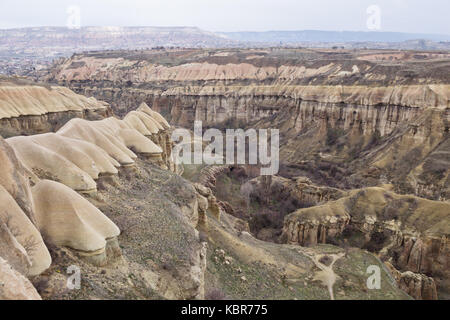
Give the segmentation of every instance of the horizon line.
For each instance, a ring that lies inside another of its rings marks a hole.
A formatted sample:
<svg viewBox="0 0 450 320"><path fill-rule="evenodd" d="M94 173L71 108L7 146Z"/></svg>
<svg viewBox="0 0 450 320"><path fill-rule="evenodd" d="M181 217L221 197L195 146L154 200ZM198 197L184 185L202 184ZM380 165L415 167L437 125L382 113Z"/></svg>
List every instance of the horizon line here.
<svg viewBox="0 0 450 320"><path fill-rule="evenodd" d="M259 33L282 32L330 32L343 33L347 32L352 33L352 32L357 33L357 32L366 33L395 33L400 34L423 35L450 36L450 34L442 33L423 33L411 32L399 31L377 30L337 30L315 29L275 29L260 31L251 30L225 31L213 31L196 26L182 25L165 26L137 25L123 25L119 26L109 25L88 25L79 27L82 29L85 28L162 28L191 28L198 29L202 31L213 33ZM66 28L70 30L67 26L61 25L40 25L38 26L31 26L9 27L0 27L0 30L32 29L33 28Z"/></svg>

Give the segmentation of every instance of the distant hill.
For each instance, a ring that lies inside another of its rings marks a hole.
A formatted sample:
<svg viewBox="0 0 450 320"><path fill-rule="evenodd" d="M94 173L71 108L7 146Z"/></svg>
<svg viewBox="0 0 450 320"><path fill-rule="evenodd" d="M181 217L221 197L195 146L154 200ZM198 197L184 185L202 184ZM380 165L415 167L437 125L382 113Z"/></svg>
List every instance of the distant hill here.
<svg viewBox="0 0 450 320"><path fill-rule="evenodd" d="M230 40L223 36L219 35L193 27L83 27L79 29L70 29L66 27L29 27L31 28L0 29L0 74L24 74L47 65L55 58L71 56L73 53L80 52L102 50L115 50L119 49L128 50L169 47L196 48L207 48L237 46L236 41Z"/></svg>
<svg viewBox="0 0 450 320"><path fill-rule="evenodd" d="M61 57L68 57L75 53L91 51L114 50L136 50L156 48L245 48L281 46L294 47L336 48L359 49L368 48L372 49L415 50L437 50L446 51L450 50L450 36L383 32L362 32L306 31L287 31L214 33L194 27L83 27L79 29L70 29L66 27L29 27L31 28L0 29L0 74L13 75L24 75L46 67L55 59Z"/></svg>
<svg viewBox="0 0 450 320"><path fill-rule="evenodd" d="M32 47L42 47L47 46L63 48L77 48L78 50L89 49L125 49L148 48L160 46L203 47L226 46L234 41L219 35L193 27L83 27L79 29L71 29L64 27L34 27L32 28L6 29L0 31L0 48L4 49L8 47L12 49L20 49L22 45L27 48Z"/></svg>
<svg viewBox="0 0 450 320"><path fill-rule="evenodd" d="M249 42L291 43L310 42L391 42L400 42L420 39L432 41L450 41L450 35L428 34L399 33L397 32L378 32L334 31L327 31L305 30L303 31L278 31L256 32L222 32L221 34L231 40Z"/></svg>

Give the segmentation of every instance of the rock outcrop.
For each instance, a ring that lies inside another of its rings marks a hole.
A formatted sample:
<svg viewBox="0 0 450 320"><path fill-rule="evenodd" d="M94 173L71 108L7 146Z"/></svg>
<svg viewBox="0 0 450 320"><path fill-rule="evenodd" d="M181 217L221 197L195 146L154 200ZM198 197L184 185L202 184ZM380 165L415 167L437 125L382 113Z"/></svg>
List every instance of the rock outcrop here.
<svg viewBox="0 0 450 320"><path fill-rule="evenodd" d="M201 170L200 174L198 179L200 184L207 187L208 188L212 188L214 189L216 185L216 178L221 175L230 171L230 166L224 165L216 166L218 165L214 165L212 166L207 166Z"/></svg>
<svg viewBox="0 0 450 320"><path fill-rule="evenodd" d="M59 264L61 257L58 252L64 248L69 248L67 255L77 259L75 265L86 263L96 267L120 263L116 258L122 254L119 244L120 228L92 203L101 204L107 193L98 194L97 184L102 185L102 190L121 187L120 179L131 180L136 175L143 188L148 188L149 179L145 182L139 180L150 164L152 170L174 168L170 154L172 145L169 132L170 126L162 117L147 106L143 105L134 114L145 120L141 123L148 132L144 135L135 128L136 123L131 123L112 117L101 120L72 119L55 133L13 137L6 140L0 139L0 158L2 162L0 175L0 257L12 271L4 274L7 285L0 280L0 297L10 299L40 298L26 277L32 276L38 279L45 270L51 275L55 264ZM151 266L152 270L160 283L153 283L151 275L143 281L167 298L200 299L204 297L204 276L206 265L206 244L199 242L198 233L194 228L199 224L198 201L194 187L189 184L169 184L178 199L165 202L172 216L170 222L178 221L180 232L187 241L184 256L177 254L174 258L183 260L181 265L167 271L160 266ZM122 209L128 198L115 207L115 211ZM49 251L50 246L56 261L52 261ZM142 223L147 225L151 219L144 219ZM134 261L128 268L137 268ZM165 256L160 263L168 263ZM155 232L148 228L144 232ZM86 199L77 192L85 194ZM85 265L85 270L92 268Z"/></svg>
<svg viewBox="0 0 450 320"><path fill-rule="evenodd" d="M43 272L50 266L51 258L49 253L43 241L41 234L38 230L38 226L35 226L24 213L10 194L0 185L0 199L1 201L0 212L2 235L3 240L1 253L2 257L8 260L12 266L24 274L29 275L37 275Z"/></svg>
<svg viewBox="0 0 450 320"><path fill-rule="evenodd" d="M207 213L210 212L214 217L216 219L220 222L220 218L222 210L218 202L211 189L207 187L200 183L195 183L194 186L196 190L199 207L199 214L198 229L207 229Z"/></svg>
<svg viewBox="0 0 450 320"><path fill-rule="evenodd" d="M104 118L112 114L110 107L107 103L99 101L94 98L89 98L76 94L68 88L55 86L40 85L12 79L6 80L1 79L0 84L0 134L5 137L13 136L21 134L34 134L52 131L59 129L68 119L76 117L88 119L92 120Z"/></svg>
<svg viewBox="0 0 450 320"><path fill-rule="evenodd" d="M97 187L96 181L102 176L115 175L121 166L132 166L139 155L156 163L166 168L175 168L170 156L171 148L170 136L167 131L169 127L165 121L153 119L149 114L140 111L133 111L133 117L137 114L148 121L131 123L112 117L101 120L91 121L77 118L71 120L55 133L49 133L40 135L12 137L6 140L12 147L23 164L32 172L41 179L48 179L60 182L74 190L87 193L96 191ZM159 115L147 107L153 115ZM146 129L145 135L138 131Z"/></svg>
<svg viewBox="0 0 450 320"><path fill-rule="evenodd" d="M29 280L10 266L7 261L6 261L0 257L0 300L42 300L38 293Z"/></svg>
<svg viewBox="0 0 450 320"><path fill-rule="evenodd" d="M2 242L0 246L0 256L7 260L10 265L26 275L36 275L41 273L48 268L51 262L51 257L35 224L36 218L34 204L31 191L30 180L35 178L24 167L17 158L9 145L0 137L0 157L2 164L0 171L0 226Z"/></svg>
<svg viewBox="0 0 450 320"><path fill-rule="evenodd" d="M401 272L397 270L388 262L385 262L386 265L393 275L400 289L401 289L417 300L436 300L438 299L436 286L435 281L431 278L423 274L419 274L411 272L412 271Z"/></svg>
<svg viewBox="0 0 450 320"><path fill-rule="evenodd" d="M43 235L47 240L55 245L69 247L76 250L82 254L90 256L97 256L98 264L102 265L106 263L106 258L107 242L117 238L120 233L119 228L99 210L73 190L57 182L46 180L42 180L32 188L33 197L35 204L35 208L37 225Z"/></svg>
<svg viewBox="0 0 450 320"><path fill-rule="evenodd" d="M430 83L441 82L446 76L442 69L449 66L429 59L421 62L428 65L428 70L415 68L415 78L406 72L415 66L397 62L391 63L376 60L368 61L362 53L353 51L339 52L315 50L283 49L270 50L258 49L240 50L166 50L163 55L155 50L142 51L137 54L133 52L122 51L99 53L91 53L77 54L68 59L59 61L49 72L48 76L51 80L74 82L86 80L93 81L107 81L111 82L130 81L134 83L167 82L226 81L230 83L247 80L265 82L277 82L295 81L299 84L309 84L318 78L323 82L334 85L344 80L348 83L358 81L365 84L383 83L393 83L406 84L418 82ZM430 74L434 76L433 80L429 78Z"/></svg>
<svg viewBox="0 0 450 320"><path fill-rule="evenodd" d="M392 262L393 266L403 272L407 271L434 276L438 288L447 288L449 279L448 268L450 253L447 239L449 234L450 205L446 202L432 201L412 196L402 196L381 188L368 188L361 190L353 190L347 196L320 206L299 210L286 217L284 225L283 234L288 243L297 243L301 245L314 245L318 243L337 243L340 239L348 245L366 248L377 253L383 258Z"/></svg>
<svg viewBox="0 0 450 320"><path fill-rule="evenodd" d="M24 168L8 145L2 140L2 147L0 151L5 159L5 166L9 163L17 165L10 168L11 172L3 172L0 187L0 222L2 242L0 249L0 256L19 272L28 276L35 276L40 274L50 267L51 258L44 240L53 245L66 246L72 248L92 257L93 262L101 265L106 258L106 247L108 241L117 237L120 233L119 229L94 206L73 190L58 182L41 180ZM10 193L4 185L13 191L22 190L28 190L25 200L15 193ZM27 208L32 219L20 208L20 203L30 204ZM49 167L50 172L53 177L60 168L56 165L55 167ZM8 180L8 175L12 174L22 179ZM20 201L16 201L15 195Z"/></svg>

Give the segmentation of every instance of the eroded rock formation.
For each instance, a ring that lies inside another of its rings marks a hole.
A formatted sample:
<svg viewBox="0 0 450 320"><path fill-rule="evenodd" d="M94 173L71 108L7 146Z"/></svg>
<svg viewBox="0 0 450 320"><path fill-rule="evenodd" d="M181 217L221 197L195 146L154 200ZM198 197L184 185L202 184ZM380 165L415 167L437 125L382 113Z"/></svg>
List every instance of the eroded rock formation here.
<svg viewBox="0 0 450 320"><path fill-rule="evenodd" d="M48 179L60 182L77 191L84 192L95 192L97 188L96 180L100 177L117 174L121 166L133 166L138 154L166 168L175 168L170 160L171 144L169 135L166 131L169 127L167 123L161 120L155 120L149 115L140 111L134 111L133 115L137 114L148 119L148 123L139 122L129 124L125 121L112 117L101 120L92 121L76 118L71 120L55 133L49 133L40 135L13 137L5 140L12 146L22 163L32 172L42 179ZM138 129L147 130L147 124L153 132L147 131L145 137ZM158 146L155 142L163 147Z"/></svg>
<svg viewBox="0 0 450 320"><path fill-rule="evenodd" d="M141 106L140 111L133 112L144 118L151 131L145 136L135 129L133 125L112 117L95 121L89 121L82 119L72 119L57 132L28 136L13 137L6 140L0 137L0 157L2 164L0 171L0 255L2 270L0 297L6 299L37 299L39 296L25 276L37 276L51 267L52 259L47 248L47 244L57 247L67 247L85 260L97 266L103 266L111 262L119 255L121 250L118 243L119 229L116 225L89 201L75 191L86 193L97 190L97 184L103 177L117 175L122 167L134 166L139 156L164 168L174 167L170 156L171 144L167 130L171 127L160 115L146 106ZM204 294L203 279L205 260L205 246L191 256L197 260L192 262L191 271L183 273L185 278L182 283L190 287L178 293L172 292L173 297L202 298ZM186 201L186 208L180 208L186 219L196 227L198 219L198 209L197 198L193 197L192 202ZM161 147L156 143L163 143Z"/></svg>
<svg viewBox="0 0 450 320"><path fill-rule="evenodd" d="M349 246L367 249L392 264L398 286L416 299L433 299L448 286L448 173L449 82L447 62L427 61L419 68L413 63L382 63L366 61L355 53L346 53L346 59L332 59L332 54L296 50L279 52L265 51L222 52L192 51L185 55L182 49L175 54L169 53L160 61L161 56L146 53L138 57L117 51L112 58L97 53L77 55L54 66L48 77L84 94L108 101L123 120L113 117L91 121L75 118L54 134L9 139L34 186L11 191L6 182L4 187L35 226L51 212L30 206L27 210L27 194L33 195L42 186L60 191L70 205L76 194L65 186L87 193L95 190L105 175L112 176L128 171L114 188L106 182L101 193L110 203L99 205L124 233L122 237L130 263L120 268L138 270L130 279L169 298L201 298L208 287L204 282L221 283L234 297L247 298L232 288L238 288L243 292L264 292L265 297L284 297L286 293L277 283L294 287L309 297L308 286L324 286L308 282L315 265L307 258L311 252L325 259L336 254L342 256L332 268L336 275L365 270L368 264L381 264L372 254L356 249L348 250ZM282 177L262 178L251 181L235 193L254 191L261 200L256 210L264 210L271 200L288 200L289 208L306 201L309 207L297 210L286 218L281 239L286 239L287 245L259 241L277 238L276 230L261 230L257 240L248 233L253 230L245 220L230 216L234 206L217 198L213 191L220 175L229 172L229 167L207 167L203 172L201 184L194 186L159 168L166 168L178 172L170 160L170 126L158 111L174 124L191 128L193 120L202 120L206 126L235 127L279 128L283 141L281 145ZM61 244L71 243L79 251L107 252L110 244L115 248L117 230L86 202L78 200L94 218L85 226L91 226L99 219L108 228L80 229L94 239L92 247L57 234L47 225L45 237ZM358 284L337 281L333 287L332 298L355 296L354 288L369 299L379 295L365 291ZM32 254L15 243L8 230L1 235L15 248L9 262L32 267ZM404 297L384 270L383 297ZM71 205L70 217L84 221L77 206ZM74 158L60 143L76 146ZM72 169L59 173L51 167L64 165ZM214 258L210 252L230 252ZM437 201L399 194L410 193ZM211 247L223 249L206 251L206 240ZM291 54L295 59L281 58L280 54ZM58 187L48 180L62 180ZM35 203L46 200L47 191ZM343 245L345 251L327 244ZM158 166L146 166L149 159ZM270 198L270 192L276 193L275 199ZM261 277L268 281L261 286ZM317 180L326 186L316 186ZM101 290L93 290L103 297Z"/></svg>
<svg viewBox="0 0 450 320"><path fill-rule="evenodd" d="M315 207L299 210L286 217L283 232L285 239L290 243L297 243L301 245L314 245L318 243L338 243L340 238L343 244L365 248L377 253L385 259L391 261L393 266L403 272L409 271L413 273L424 274L436 277L437 286L445 289L448 285L448 278L449 248L447 239L449 232L450 205L446 202L432 201L412 196L402 196L381 188L368 188L360 190L352 190L348 196ZM411 277L406 273L409 285L410 280L425 279L420 275L416 277ZM415 292L413 296L419 296Z"/></svg>
<svg viewBox="0 0 450 320"><path fill-rule="evenodd" d="M25 81L0 79L0 134L4 137L14 136L20 134L34 134L58 130L68 119L76 117L89 119L91 120L104 118L112 114L110 107L107 103L99 101L94 98L89 98L76 94L68 88L56 86L52 87L48 85L39 85Z"/></svg>
<svg viewBox="0 0 450 320"><path fill-rule="evenodd" d="M14 268L25 275L33 276L38 275L50 267L51 257L43 239L49 243L70 247L96 256L101 254L105 255L106 241L119 235L119 229L107 218L90 203L73 190L57 182L40 180L22 167L20 161L16 158L14 152L2 141L2 147L0 151L5 158L5 164L16 163L17 167L11 168L13 174L22 177L12 183L8 183L8 171L2 174L2 185L0 185L0 193L1 201L0 210L2 242L1 256ZM14 197L4 186L5 185L16 190L21 189L29 190L26 201L32 205L28 209L32 215L33 221L23 211ZM35 184L32 188L30 183Z"/></svg>
<svg viewBox="0 0 450 320"><path fill-rule="evenodd" d="M295 165L319 157L351 172L339 181L340 187L355 188L378 185L384 180L393 184L398 193L415 195L435 200L449 199L449 173L450 161L448 157L449 99L449 65L447 61L427 59L419 64L413 60L390 62L367 58L376 57L378 53L342 52L324 52L320 50L285 49L280 50L184 50L167 51L163 60L158 52L144 51L137 56L128 52L114 52L113 57L99 54L80 54L54 65L47 78L69 86L75 91L107 101L111 104L117 114L124 115L143 102L160 112L173 124L191 128L194 120L201 120L205 126L224 128L245 127L250 124L257 128L278 128L283 136L280 153L282 162Z"/></svg>
<svg viewBox="0 0 450 320"><path fill-rule="evenodd" d="M42 300L38 293L29 280L9 265L8 262L0 257L0 300Z"/></svg>
<svg viewBox="0 0 450 320"><path fill-rule="evenodd" d="M438 299L436 286L435 281L431 278L423 274L414 273L410 271L401 272L396 269L387 261L386 264L396 280L399 287L404 291L417 300L436 300Z"/></svg>

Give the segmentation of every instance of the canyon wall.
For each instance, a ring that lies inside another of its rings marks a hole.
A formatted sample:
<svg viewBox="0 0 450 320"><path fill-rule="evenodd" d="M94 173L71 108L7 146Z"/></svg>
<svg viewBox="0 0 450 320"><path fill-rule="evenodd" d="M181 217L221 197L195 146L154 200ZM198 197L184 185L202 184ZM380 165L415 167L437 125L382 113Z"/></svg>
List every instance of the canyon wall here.
<svg viewBox="0 0 450 320"><path fill-rule="evenodd" d="M172 144L169 138L172 128L162 116L144 103L122 117L106 117L91 121L80 118L71 118L54 132L0 138L0 261L1 299L202 299L218 285L232 298L266 298L281 299L302 297L312 299L330 299L327 288L312 279L317 271L311 259L334 253L340 248L326 247L310 250L284 245L275 246L254 239L248 232L245 222L228 215L223 209L210 188L197 184L193 185L179 176L170 156ZM356 273L359 280L349 284L337 283L335 297L378 299L410 299L407 295L397 288L386 270L382 271L383 290L368 293L364 286L365 274L357 274L357 270L363 270L369 262L382 266L371 254L358 250L353 257L340 259L335 271L345 277ZM66 266L80 267L83 282L78 290L67 287ZM206 168L202 173L202 182L213 184L216 176L222 172L227 172L226 168ZM35 90L22 105L36 105L41 96L47 97L50 90ZM43 106L60 105L61 96L52 101L44 101ZM287 288L283 279L293 277L300 279ZM45 122L45 111L34 115ZM2 110L15 110L10 102ZM20 95L7 101L17 101ZM54 113L65 113L65 108ZM261 282L268 284L261 289ZM13 116L19 120L22 114Z"/></svg>
<svg viewBox="0 0 450 320"><path fill-rule="evenodd" d="M109 102L118 115L124 115L143 102L166 116L172 124L187 127L191 126L193 120L201 120L207 125L215 125L228 121L239 121L245 124L286 111L296 120L293 125L297 133L319 120L326 119L332 127L337 126L347 129L358 125L364 135L378 130L382 136L389 134L401 124L411 122L428 109L447 110L450 104L449 65L446 61L424 61L418 67L418 62L390 63L364 60L364 55L347 52L341 57L328 52L313 51L289 50L282 51L258 50L223 51L217 50L166 51L164 59L160 52L109 52L75 55L69 59L56 63L49 71L46 79L66 85L77 92Z"/></svg>
<svg viewBox="0 0 450 320"><path fill-rule="evenodd" d="M0 84L0 135L6 137L24 134L28 135L53 131L57 130L69 120L76 117L91 120L98 120L112 115L112 111L107 103L91 98L76 94L68 88L56 86L52 87L48 85L27 84L11 80L7 81L3 80Z"/></svg>
<svg viewBox="0 0 450 320"><path fill-rule="evenodd" d="M328 162L344 170L344 177L336 179L335 187L356 188L392 183L398 192L407 193L438 200L450 199L450 191L448 138L450 125L450 63L445 59L416 59L412 56L406 60L387 59L386 52L367 52L297 49L244 49L240 50L167 50L163 52L145 51L132 52L120 51L79 54L55 64L44 78L68 86L76 92L109 102L116 113L123 116L143 102L166 117L174 125L192 129L194 120L202 120L204 127L233 128L274 128L280 130L281 138L280 156L283 164L305 167L308 172L318 171L315 165L307 169L303 162ZM306 174L297 169L296 175Z"/></svg>

